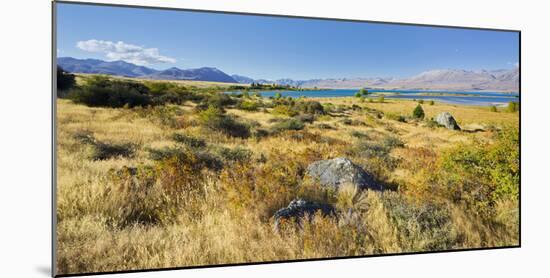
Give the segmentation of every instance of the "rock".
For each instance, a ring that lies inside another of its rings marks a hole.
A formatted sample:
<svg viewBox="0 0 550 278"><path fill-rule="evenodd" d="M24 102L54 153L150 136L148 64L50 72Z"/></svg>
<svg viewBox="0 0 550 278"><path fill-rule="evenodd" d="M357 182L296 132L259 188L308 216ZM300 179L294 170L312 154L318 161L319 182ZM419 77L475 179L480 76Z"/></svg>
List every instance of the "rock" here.
<svg viewBox="0 0 550 278"><path fill-rule="evenodd" d="M275 229L278 230L282 220L289 220L294 219L297 224L301 225L302 217L307 216L307 221L311 221L313 216L319 211L325 216L333 216L337 213L334 207L328 204L323 204L305 200L300 198L292 200L287 207L279 209L274 215L275 225Z"/></svg>
<svg viewBox="0 0 550 278"><path fill-rule="evenodd" d="M443 112L436 116L435 121L439 124L446 127L447 128L453 130L461 130L453 116L448 112Z"/></svg>
<svg viewBox="0 0 550 278"><path fill-rule="evenodd" d="M330 187L337 189L342 185L349 182L360 189L383 190L383 186L376 183L374 177L348 159L346 158L334 158L336 159L316 161L310 164L307 168L306 174L319 181L322 186Z"/></svg>

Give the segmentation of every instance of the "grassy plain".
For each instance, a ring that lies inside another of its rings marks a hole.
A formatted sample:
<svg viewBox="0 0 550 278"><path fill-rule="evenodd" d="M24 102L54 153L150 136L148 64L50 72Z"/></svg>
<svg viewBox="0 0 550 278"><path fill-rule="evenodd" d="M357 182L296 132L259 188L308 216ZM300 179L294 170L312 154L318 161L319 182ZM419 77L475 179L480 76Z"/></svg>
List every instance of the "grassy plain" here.
<svg viewBox="0 0 550 278"><path fill-rule="evenodd" d="M299 119L301 125L288 123L304 114L288 115L278 113L277 106L300 107L296 104L249 96L223 106L220 119L232 118L232 126L247 128L247 133L235 134L211 124L210 108L199 108L207 99L146 107L120 108L92 107L65 99L57 99L57 270L58 274L317 258L519 245L519 212L517 195L519 188L519 118L517 113L491 112L487 107L472 107L439 103L422 105L427 120L410 119L411 113L418 103L406 100L386 100L382 103L361 101L357 98L329 98L293 100L297 103L317 101L323 105L323 113L314 113L309 120ZM337 192L324 190L304 175L305 168L314 160L347 157L374 175L388 190L382 192L360 191L346 186ZM338 217L317 216L300 229L290 226L276 232L271 215L297 197L333 204L338 210ZM428 119L443 111L451 112L464 131L454 131L435 126ZM243 109L242 102L259 104L255 109Z"/></svg>

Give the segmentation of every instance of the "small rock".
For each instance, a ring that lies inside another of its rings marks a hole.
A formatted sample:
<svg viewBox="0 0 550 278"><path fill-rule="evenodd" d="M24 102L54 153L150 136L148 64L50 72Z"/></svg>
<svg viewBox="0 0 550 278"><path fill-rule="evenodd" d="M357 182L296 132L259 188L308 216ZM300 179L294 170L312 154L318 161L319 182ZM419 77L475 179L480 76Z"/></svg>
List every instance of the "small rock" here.
<svg viewBox="0 0 550 278"><path fill-rule="evenodd" d="M448 112L444 112L437 115L437 117L435 119L436 122L441 125L446 127L447 129L456 130L461 130L461 129L452 115Z"/></svg>
<svg viewBox="0 0 550 278"><path fill-rule="evenodd" d="M335 208L328 204L323 204L309 201L299 198L291 201L287 207L279 209L274 215L275 229L278 230L282 220L287 220L294 219L297 224L301 225L301 221L304 216L307 216L307 220L311 221L313 216L319 211L325 216L331 216L335 215Z"/></svg>
<svg viewBox="0 0 550 278"><path fill-rule="evenodd" d="M373 176L347 158L336 158L329 160L323 160L314 162L309 165L306 172L309 176L318 180L322 186L331 187L337 189L342 185L349 182L360 189L383 190L383 186L376 183Z"/></svg>

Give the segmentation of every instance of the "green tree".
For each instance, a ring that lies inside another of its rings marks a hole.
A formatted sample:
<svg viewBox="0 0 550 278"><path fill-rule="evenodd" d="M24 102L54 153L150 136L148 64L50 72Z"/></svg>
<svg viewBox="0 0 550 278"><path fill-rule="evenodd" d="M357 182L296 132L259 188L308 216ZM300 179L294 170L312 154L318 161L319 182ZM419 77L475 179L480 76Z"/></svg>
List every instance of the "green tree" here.
<svg viewBox="0 0 550 278"><path fill-rule="evenodd" d="M359 98L362 97L362 93L360 91L355 93L355 97Z"/></svg>
<svg viewBox="0 0 550 278"><path fill-rule="evenodd" d="M418 104L415 109L414 109L412 114L413 118L418 119L423 119L425 115L424 111L420 104Z"/></svg>

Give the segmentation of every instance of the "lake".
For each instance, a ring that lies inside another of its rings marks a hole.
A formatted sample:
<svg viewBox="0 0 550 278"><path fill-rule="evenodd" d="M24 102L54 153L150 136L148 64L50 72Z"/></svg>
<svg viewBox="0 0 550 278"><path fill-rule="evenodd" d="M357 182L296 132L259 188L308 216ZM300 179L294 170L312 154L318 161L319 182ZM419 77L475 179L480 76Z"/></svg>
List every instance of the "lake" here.
<svg viewBox="0 0 550 278"><path fill-rule="evenodd" d="M439 101L451 104L486 106L495 105L497 106L506 104L511 101L519 102L519 95L515 93L489 92L455 91L430 91L408 90L371 90L374 94L369 97L377 98L376 93L386 93L385 98L390 99L418 99ZM278 93L285 97L289 96L296 98L302 96L310 98L325 97L347 97L354 96L358 89L335 89L331 90L320 90L298 91L259 91L263 97L271 97Z"/></svg>

